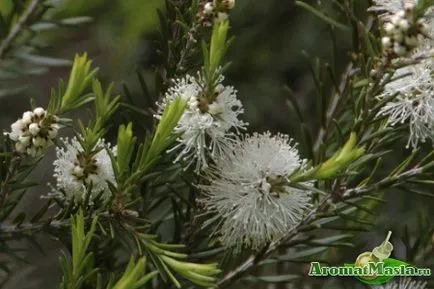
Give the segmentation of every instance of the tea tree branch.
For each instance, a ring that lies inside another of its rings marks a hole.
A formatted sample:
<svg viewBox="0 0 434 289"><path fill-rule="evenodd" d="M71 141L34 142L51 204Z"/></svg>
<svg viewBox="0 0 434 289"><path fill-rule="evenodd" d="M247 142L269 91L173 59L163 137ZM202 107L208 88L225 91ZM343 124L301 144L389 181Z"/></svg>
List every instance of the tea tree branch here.
<svg viewBox="0 0 434 289"><path fill-rule="evenodd" d="M41 4L42 0L33 0L26 9L18 20L5 39L1 42L0 47L0 59L4 58L5 55L8 50L14 41L25 27L30 18L39 6Z"/></svg>

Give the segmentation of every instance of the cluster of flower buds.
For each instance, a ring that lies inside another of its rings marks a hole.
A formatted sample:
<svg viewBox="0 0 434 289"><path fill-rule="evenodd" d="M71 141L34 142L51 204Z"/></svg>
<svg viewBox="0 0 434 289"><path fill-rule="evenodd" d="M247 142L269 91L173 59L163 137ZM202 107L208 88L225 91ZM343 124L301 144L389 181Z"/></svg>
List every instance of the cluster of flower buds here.
<svg viewBox="0 0 434 289"><path fill-rule="evenodd" d="M402 57L406 55L420 44L421 40L428 36L428 26L424 18L415 19L414 5L410 4L406 4L404 9L399 11L388 18L388 20L383 27L385 35L382 39L382 44L384 49L387 54L393 57Z"/></svg>
<svg viewBox="0 0 434 289"><path fill-rule="evenodd" d="M216 21L222 21L227 19L229 11L234 8L235 4L235 0L212 0L214 1L204 3L202 11L200 15L201 21L205 26L211 26Z"/></svg>
<svg viewBox="0 0 434 289"><path fill-rule="evenodd" d="M18 154L27 154L33 157L40 155L48 146L52 144L52 141L57 135L59 127L57 116L49 115L43 108L39 107L31 111L24 112L22 118L18 120L11 125L11 132L7 133L11 140L15 141L15 149Z"/></svg>

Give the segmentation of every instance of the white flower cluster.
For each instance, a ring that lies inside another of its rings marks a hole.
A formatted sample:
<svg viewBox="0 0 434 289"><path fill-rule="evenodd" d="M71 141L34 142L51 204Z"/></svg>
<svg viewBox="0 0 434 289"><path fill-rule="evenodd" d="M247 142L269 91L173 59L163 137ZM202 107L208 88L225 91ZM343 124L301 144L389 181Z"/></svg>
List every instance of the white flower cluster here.
<svg viewBox="0 0 434 289"><path fill-rule="evenodd" d="M268 242L282 237L303 215L310 202L310 192L291 187L287 177L303 164L296 148L288 137L284 135L271 136L270 133L249 135L242 140L238 138L240 130L245 129L246 124L238 118L244 111L233 87L223 85L223 76L219 79L211 99L207 96L205 81L199 73L197 77L188 76L174 81L174 86L170 88L162 102L158 104L158 111L155 117L160 119L166 106L179 97L187 101L187 107L175 129L175 133L180 134L177 145L170 150L180 150L174 162L184 160L189 165L196 161L196 172L201 171L206 180L207 185L199 185L205 195L201 201L210 217L204 226L216 224L215 235L226 247L232 247L239 251L244 246L259 249ZM208 158L213 160L213 165L209 165ZM310 186L309 182L304 185Z"/></svg>
<svg viewBox="0 0 434 289"><path fill-rule="evenodd" d="M392 126L408 121L410 132L407 147L417 148L420 142L424 142L428 139L434 140L434 80L432 76L433 71L425 62L401 68L394 73L397 80L391 82L386 85L383 93L377 98L382 99L397 94L396 98L381 108L379 115L384 115L388 116L387 123Z"/></svg>
<svg viewBox="0 0 434 289"><path fill-rule="evenodd" d="M211 2L206 2L203 8L201 18L202 16L202 22L207 26L211 26L214 20L215 21L222 21L227 19L229 11L234 8L235 4L235 0L214 0Z"/></svg>
<svg viewBox="0 0 434 289"><path fill-rule="evenodd" d="M208 167L207 157L215 159L224 154L234 140L240 129L245 129L246 123L239 119L239 115L244 112L241 102L237 98L236 91L233 87L222 85L223 77L219 78L218 83L215 88L215 92L212 99L207 99L204 94L205 84L199 74L196 78L188 75L185 77L174 81L174 86L169 89L163 101L157 104L159 108L155 117L160 118L166 106L178 97L187 101L188 105L175 129L175 133L180 133L181 135L178 140L179 144L172 149L180 151L174 162L182 160L188 162L187 167L196 161L196 172Z"/></svg>
<svg viewBox="0 0 434 289"><path fill-rule="evenodd" d="M21 119L19 119L11 125L11 132L5 134L9 135L9 138L15 142L15 149L18 154L26 154L35 157L43 153L47 147L51 145L54 138L56 138L60 126L57 122L57 117L50 115L49 116L43 108L39 107L31 111L24 112Z"/></svg>
<svg viewBox="0 0 434 289"><path fill-rule="evenodd" d="M389 55L405 56L415 48L418 47L429 34L429 30L427 22L424 18L419 18L415 23L414 8L414 3L406 3L404 9L400 10L386 18L386 22L383 27L385 35L382 39L383 47Z"/></svg>
<svg viewBox="0 0 434 289"><path fill-rule="evenodd" d="M54 162L54 173L57 183L56 188L53 188L53 193L49 196L54 197L63 198L67 200L83 200L89 192L93 198L101 194L102 199L107 199L111 196L107 182L115 183L115 178L110 157L105 148L111 146L102 139L98 142L94 149L97 152L92 156L84 156L83 150L79 141L75 137L71 139L65 138L60 139L64 143L64 148L56 148L56 154L57 158ZM113 154L116 154L116 148L110 148Z"/></svg>
<svg viewBox="0 0 434 289"><path fill-rule="evenodd" d="M381 289L425 289L427 284L424 282L419 281L415 281L409 278L402 278L398 280L400 281L393 281L386 284L386 285L381 287Z"/></svg>
<svg viewBox="0 0 434 289"><path fill-rule="evenodd" d="M381 12L380 16L383 18L384 17L388 17L406 8L407 7L414 7L414 5L416 5L418 0L373 0L374 4L376 4L369 8L370 11Z"/></svg>
<svg viewBox="0 0 434 289"><path fill-rule="evenodd" d="M215 234L225 246L234 248L237 252L244 246L259 249L269 242L280 238L301 219L305 210L309 207L310 199L309 192L291 187L287 178L292 173L303 163L294 144L287 136L279 134L275 136L265 133L247 137L233 148L232 153L223 155L211 169L207 172L209 184L200 186L206 196L202 201L211 217L205 224L218 223ZM310 186L309 182L304 185Z"/></svg>
<svg viewBox="0 0 434 289"><path fill-rule="evenodd" d="M396 70L391 81L385 87L384 92L377 97L381 100L396 95L394 99L381 108L378 116L388 116L387 124L392 126L406 122L409 122L409 136L407 147L417 148L419 144L424 142L428 139L434 140L434 84L432 76L434 72L433 49L434 9L429 8L423 17L415 20L414 9L417 4L417 0L374 0L376 5L369 9L384 13L379 16L385 22L384 27L386 34L382 39L383 45L389 55L395 55L405 59L412 59L421 58L420 62Z"/></svg>

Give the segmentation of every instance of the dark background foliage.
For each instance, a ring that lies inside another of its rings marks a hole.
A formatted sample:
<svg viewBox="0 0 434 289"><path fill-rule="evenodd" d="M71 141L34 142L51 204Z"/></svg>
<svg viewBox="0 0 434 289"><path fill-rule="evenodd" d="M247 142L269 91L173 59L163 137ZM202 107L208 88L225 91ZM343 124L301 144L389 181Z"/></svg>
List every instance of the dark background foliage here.
<svg viewBox="0 0 434 289"><path fill-rule="evenodd" d="M309 132L315 134L318 129L318 103L315 96L315 87L309 64L317 58L324 63L330 63L337 75L343 72L350 58L352 43L351 32L331 31L329 26L304 10L294 6L293 1L271 0L264 1L248 0L239 0L231 14L231 32L236 38L226 58L233 63L226 75L226 83L236 87L246 110L244 119L249 122L251 131L269 131L286 133L302 144L304 140L300 123L293 108L288 101L288 92L284 86L290 87L300 105ZM162 0L132 0L128 1L102 0L69 0L55 10L55 19L84 15L92 16L93 22L72 28L64 27L54 31L43 32L36 41L43 43L39 51L40 55L68 59L72 59L75 53L87 51L94 63L101 68L100 77L106 82L115 81L117 90L125 96L122 84L127 86L137 107L147 109L147 102L142 96L136 70L140 71L151 85L155 76L153 67L160 61L157 56L155 40L159 32L159 25L156 9L165 9ZM410 257L405 247L404 236L407 227L413 245L417 237L433 229L434 203L432 198L407 193L397 190L385 192L384 199L388 202L372 204L376 216L368 216L374 225L364 226L365 231L345 231L355 236L348 240L354 243L355 248L339 247L327 251L321 258L336 264L353 261L359 253L370 249L382 241L387 231L392 230L396 257L406 259ZM22 255L29 259L29 263L15 262L11 275L5 278L5 288L54 288L61 278L58 258L61 247L57 241L40 236L38 246L24 240L13 245L24 250ZM43 106L47 105L50 88L56 85L58 78L66 78L69 68L56 63L43 73L36 75L28 75L6 82L0 82L0 128L5 131L28 106L31 97ZM54 152L51 148L49 158L45 159L31 177L43 184L29 189L21 208L29 212L37 211L40 202L40 196L49 192L44 183L51 181L52 163ZM334 289L338 280L313 279L306 276L307 283ZM368 16L366 9L369 5L368 1L359 1L360 17L365 20ZM410 152L402 149L402 144L398 144L393 154L404 156ZM115 121L120 123L128 113L124 107ZM7 9L9 0L0 0L0 11ZM3 92L11 87L26 88L15 93ZM357 282L346 279L348 288L354 288ZM86 111L77 112L75 117L86 118ZM330 91L331 81L324 84L324 91ZM333 16L334 10L327 3L323 3ZM305 288L280 285L276 285L280 288ZM150 119L143 115L143 123L149 123ZM291 265L284 268L290 274L292 269ZM110 133L108 138L114 141L114 134ZM300 145L301 150L305 157L307 153ZM251 285L240 284L240 289ZM424 220L428 220L432 224L428 226ZM425 227L419 228L421 222ZM151 91L156 88L150 85ZM428 255L434 255L432 250Z"/></svg>

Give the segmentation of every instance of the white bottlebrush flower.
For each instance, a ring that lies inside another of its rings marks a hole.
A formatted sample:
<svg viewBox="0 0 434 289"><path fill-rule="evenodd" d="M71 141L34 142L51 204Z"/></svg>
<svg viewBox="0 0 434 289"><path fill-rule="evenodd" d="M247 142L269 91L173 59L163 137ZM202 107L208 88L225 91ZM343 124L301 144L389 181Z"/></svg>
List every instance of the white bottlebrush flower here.
<svg viewBox="0 0 434 289"><path fill-rule="evenodd" d="M61 140L65 146L63 148L57 147L56 152L57 159L53 162L54 168L54 176L57 182L57 185L53 192L52 196L63 198L70 200L74 199L79 200L84 199L91 188L91 198L98 196L102 191L102 198L107 200L111 195L107 182L108 181L115 184L115 178L110 157L105 148L106 144L103 139L99 140L94 150L98 152L90 158L83 155L83 149L75 136L73 139L63 138ZM117 148L110 148L115 155Z"/></svg>
<svg viewBox="0 0 434 289"><path fill-rule="evenodd" d="M6 133L11 140L15 142L15 149L18 154L27 154L33 157L35 157L43 153L47 147L51 145L53 139L57 137L57 134L60 127L57 121L57 117L52 115L48 115L46 111L43 108L39 107L31 111L24 112L22 118L18 120L11 125L11 132Z"/></svg>
<svg viewBox="0 0 434 289"><path fill-rule="evenodd" d="M392 281L388 283L384 286L380 287L382 289L425 289L426 287L426 282L419 281L415 281L410 278L400 278L399 281Z"/></svg>
<svg viewBox="0 0 434 289"><path fill-rule="evenodd" d="M414 49L418 47L423 49L427 53L432 52L434 31L434 8L429 8L423 17L415 19L414 10L418 2L417 0L374 0L374 5L368 10L377 12L383 23L384 35L382 39L383 48L388 55L402 57L412 53Z"/></svg>
<svg viewBox="0 0 434 289"><path fill-rule="evenodd" d="M374 4L373 6L368 9L371 11L377 11L381 13L383 13L382 16L391 15L391 14L395 14L398 12L407 8L411 8L415 6L417 4L417 0L373 0Z"/></svg>
<svg viewBox="0 0 434 289"><path fill-rule="evenodd" d="M431 64L427 60L415 65L404 67L397 70L394 76L396 79L385 86L384 93L377 98L382 99L397 94L396 98L389 102L379 110L379 115L384 115L388 116L387 123L392 126L408 121L410 132L407 147L411 146L416 149L420 142L424 142L428 139L434 140L434 81L432 77L432 70L426 66Z"/></svg>
<svg viewBox="0 0 434 289"><path fill-rule="evenodd" d="M208 167L207 157L210 157L215 159L222 155L228 145L234 142L234 138L240 130L245 128L246 123L238 118L244 111L242 104L237 98L236 91L232 86L222 86L223 77L220 77L211 101L204 97L204 89L205 85L204 81L200 76L196 77L188 76L174 81L174 86L169 89L162 103L157 104L159 108L156 118L160 118L166 106L178 97L187 101L188 105L176 127L174 132L181 134L178 140L178 144L172 149L180 151L175 161L176 162L183 160L189 165L196 161L196 171Z"/></svg>
<svg viewBox="0 0 434 289"><path fill-rule="evenodd" d="M259 249L267 243L281 237L302 218L305 211L310 205L310 192L289 186L287 177L303 164L296 147L288 137L284 135L271 136L269 132L247 137L235 146L231 154L223 155L217 162L206 174L208 184L200 186L204 194L203 203L208 214L212 216L209 220L205 222L205 226L215 223L216 227L214 234L225 246L234 248L237 252L243 247L250 247L254 249ZM305 183L306 187L311 184Z"/></svg>

